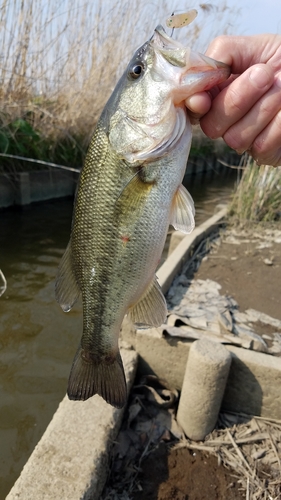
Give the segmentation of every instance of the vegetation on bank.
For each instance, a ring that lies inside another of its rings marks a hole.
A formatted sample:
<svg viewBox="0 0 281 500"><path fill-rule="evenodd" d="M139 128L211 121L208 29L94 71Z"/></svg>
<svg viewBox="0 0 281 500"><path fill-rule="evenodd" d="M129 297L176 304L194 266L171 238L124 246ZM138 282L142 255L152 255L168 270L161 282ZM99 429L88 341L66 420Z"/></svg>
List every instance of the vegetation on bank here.
<svg viewBox="0 0 281 500"><path fill-rule="evenodd" d="M0 50L1 54L0 75L0 152L8 154L33 158L79 168L82 164L94 127L101 112L119 77L124 70L133 51L149 37L158 22L163 24L172 11L177 9L177 2L159 1L117 0L113 2L82 0L48 0L43 9L41 0L4 0L0 8ZM187 28L177 31L176 37L181 39L185 45L204 51L210 38L220 33L226 33L235 23L237 12L222 1L218 7L202 4L197 19ZM0 171L14 171L39 167L23 161L0 157Z"/></svg>
<svg viewBox="0 0 281 500"><path fill-rule="evenodd" d="M274 168L268 165L257 166L257 163L250 158L246 158L241 179L237 186L231 202L229 206L229 215L232 221L242 224L246 222L264 222L281 220L281 167Z"/></svg>
<svg viewBox="0 0 281 500"><path fill-rule="evenodd" d="M0 157L0 172L4 172L13 173L24 170L31 170L41 168L36 162L28 162L21 158L29 158L57 164L75 168L79 168L83 163L85 152L83 145L83 138L68 134L63 134L56 140L49 136L45 136L40 129L35 130L32 123L32 112L27 116L13 120L0 124L0 152L6 156Z"/></svg>

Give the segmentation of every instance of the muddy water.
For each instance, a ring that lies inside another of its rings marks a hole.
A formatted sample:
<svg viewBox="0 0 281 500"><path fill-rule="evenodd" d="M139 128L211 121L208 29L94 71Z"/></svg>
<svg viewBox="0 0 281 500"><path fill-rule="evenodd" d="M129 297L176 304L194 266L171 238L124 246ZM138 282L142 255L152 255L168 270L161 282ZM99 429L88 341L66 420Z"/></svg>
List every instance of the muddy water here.
<svg viewBox="0 0 281 500"><path fill-rule="evenodd" d="M8 285L7 291L0 299L0 500L4 499L20 472L24 464L43 433L65 392L70 366L82 331L81 312L81 304L76 305L72 312L64 314L54 300L54 281L57 267L69 237L73 201L69 199L58 200L0 212L0 266L6 277ZM205 176L187 177L186 184L194 198L197 214L197 225L213 214L214 207L219 203L225 202L229 197L235 181L235 172L227 170L217 175L213 173Z"/></svg>

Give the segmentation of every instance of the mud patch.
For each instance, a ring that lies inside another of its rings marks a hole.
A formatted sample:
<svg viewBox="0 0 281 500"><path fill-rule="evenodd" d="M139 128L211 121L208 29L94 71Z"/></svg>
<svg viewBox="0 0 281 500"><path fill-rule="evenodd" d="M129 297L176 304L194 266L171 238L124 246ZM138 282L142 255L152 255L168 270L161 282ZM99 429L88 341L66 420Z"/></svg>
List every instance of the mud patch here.
<svg viewBox="0 0 281 500"><path fill-rule="evenodd" d="M244 498L239 490L239 485L234 475L222 466L218 466L218 462L217 458L196 450L192 451L185 448L175 449L171 449L166 444L161 443L157 449L149 455L142 465L142 471L139 477L142 490L132 496L133 500L216 500L220 500L227 497L230 500L238 500Z"/></svg>

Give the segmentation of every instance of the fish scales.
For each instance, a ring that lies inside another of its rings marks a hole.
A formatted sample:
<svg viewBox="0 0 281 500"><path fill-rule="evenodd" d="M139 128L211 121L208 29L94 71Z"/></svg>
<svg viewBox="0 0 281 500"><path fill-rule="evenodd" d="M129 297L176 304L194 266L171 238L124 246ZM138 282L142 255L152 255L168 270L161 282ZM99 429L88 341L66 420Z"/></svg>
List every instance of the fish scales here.
<svg viewBox="0 0 281 500"><path fill-rule="evenodd" d="M194 228L194 209L192 199L181 183L185 170L191 142L191 127L184 105L184 99L193 92L207 89L229 76L229 68L198 54L193 54L168 37L162 27L157 27L154 36L135 53L103 111L95 130L80 177L75 201L70 241L60 264L56 284L56 297L64 311L69 311L81 292L83 305L83 334L71 369L67 391L70 399L84 400L96 394L100 395L109 403L119 408L125 404L127 395L124 371L118 347L118 338L124 315L129 314L135 323L145 326L160 326L166 319L166 303L155 275L155 270L160 260L169 224L188 233Z"/></svg>

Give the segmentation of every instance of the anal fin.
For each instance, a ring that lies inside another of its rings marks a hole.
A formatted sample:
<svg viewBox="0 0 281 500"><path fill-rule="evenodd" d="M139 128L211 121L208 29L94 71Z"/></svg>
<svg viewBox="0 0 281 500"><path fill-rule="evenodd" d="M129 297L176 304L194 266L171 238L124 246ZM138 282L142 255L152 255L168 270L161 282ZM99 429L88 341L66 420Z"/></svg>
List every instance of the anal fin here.
<svg viewBox="0 0 281 500"><path fill-rule="evenodd" d="M166 301L159 284L155 275L154 278L145 291L138 302L134 306L129 309L128 314L132 322L138 325L143 326L159 326L165 322L167 316L167 312Z"/></svg>
<svg viewBox="0 0 281 500"><path fill-rule="evenodd" d="M72 267L71 256L71 247L69 243L63 256L58 269L55 286L55 295L56 299L60 305L64 312L69 312L72 307L77 300L80 294L80 290L74 275Z"/></svg>
<svg viewBox="0 0 281 500"><path fill-rule="evenodd" d="M107 362L103 359L99 360L89 353L79 347L75 356L70 373L67 392L69 399L74 400L86 400L96 394L98 394L108 403L117 408L121 408L126 404L127 398L127 391L124 370L120 352L116 354L115 358Z"/></svg>
<svg viewBox="0 0 281 500"><path fill-rule="evenodd" d="M172 210L170 223L175 229L183 232L187 234L191 233L195 226L195 222L194 218L195 212L193 200L191 196L184 186L180 185L176 193L172 202Z"/></svg>

